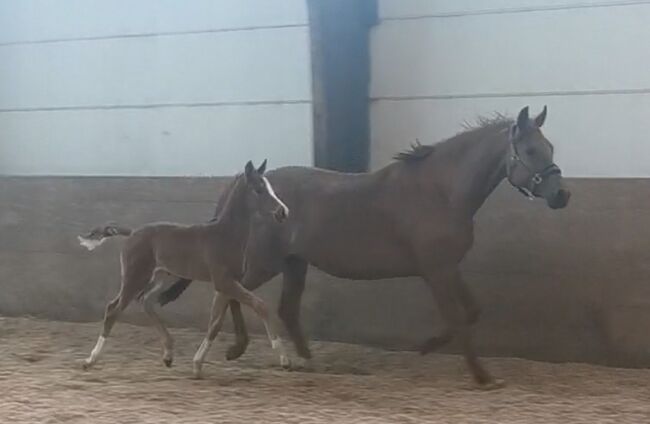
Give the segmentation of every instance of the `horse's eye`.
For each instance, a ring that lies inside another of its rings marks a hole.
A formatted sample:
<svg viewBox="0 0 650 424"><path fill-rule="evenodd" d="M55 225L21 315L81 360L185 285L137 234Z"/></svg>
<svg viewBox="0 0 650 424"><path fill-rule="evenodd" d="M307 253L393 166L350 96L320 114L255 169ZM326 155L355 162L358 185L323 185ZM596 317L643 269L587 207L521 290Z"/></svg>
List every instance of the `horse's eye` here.
<svg viewBox="0 0 650 424"><path fill-rule="evenodd" d="M256 187L254 190L255 193L259 195L265 194L264 193L264 189L260 187Z"/></svg>
<svg viewBox="0 0 650 424"><path fill-rule="evenodd" d="M530 147L525 150L525 151L527 155L532 156L536 154L537 152L537 151L534 147Z"/></svg>

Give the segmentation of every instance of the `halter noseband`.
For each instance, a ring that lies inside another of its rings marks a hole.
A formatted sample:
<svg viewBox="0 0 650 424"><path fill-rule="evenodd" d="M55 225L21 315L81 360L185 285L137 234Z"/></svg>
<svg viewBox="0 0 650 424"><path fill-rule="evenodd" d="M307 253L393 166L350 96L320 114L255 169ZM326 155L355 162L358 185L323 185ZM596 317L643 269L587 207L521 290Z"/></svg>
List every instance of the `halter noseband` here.
<svg viewBox="0 0 650 424"><path fill-rule="evenodd" d="M561 175L561 169L554 163L552 163L541 170L536 172L525 162L523 161L518 153L515 140L512 136L512 130L510 133L510 155L507 167L507 178L511 185L528 198L532 200L535 196L534 193L536 188L548 177L552 175ZM511 162L513 162L522 166L529 172L530 176L526 184L521 186L513 183L510 178L512 167Z"/></svg>

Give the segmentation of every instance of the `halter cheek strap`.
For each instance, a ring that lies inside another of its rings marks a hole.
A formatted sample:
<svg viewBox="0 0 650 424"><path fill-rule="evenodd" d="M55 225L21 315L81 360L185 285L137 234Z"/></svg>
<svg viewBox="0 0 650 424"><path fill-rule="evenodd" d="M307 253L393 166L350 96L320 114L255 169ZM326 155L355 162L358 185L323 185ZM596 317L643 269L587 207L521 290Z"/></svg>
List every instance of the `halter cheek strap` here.
<svg viewBox="0 0 650 424"><path fill-rule="evenodd" d="M552 175L561 175L561 169L554 163L552 163L541 170L536 172L525 162L522 160L517 151L515 141L511 136L510 145L510 156L507 165L507 178L511 185L528 198L532 200L535 198L534 192L538 185L539 185L548 177ZM513 168L512 163L518 164L524 167L528 171L530 175L526 184L521 186L514 184L511 180L511 171Z"/></svg>

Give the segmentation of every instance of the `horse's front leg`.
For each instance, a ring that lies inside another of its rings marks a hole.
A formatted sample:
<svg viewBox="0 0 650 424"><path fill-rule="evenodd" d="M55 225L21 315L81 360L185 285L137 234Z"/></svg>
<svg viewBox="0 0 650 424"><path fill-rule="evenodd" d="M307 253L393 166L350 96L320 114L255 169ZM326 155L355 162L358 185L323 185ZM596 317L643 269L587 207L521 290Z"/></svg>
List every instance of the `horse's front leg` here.
<svg viewBox="0 0 650 424"><path fill-rule="evenodd" d="M447 325L450 337L456 337L460 341L465 359L469 369L475 381L483 388L492 388L501 386L502 382L494 380L487 370L482 365L476 353L471 334L471 329L459 300L458 292L455 286L461 280L461 276L458 270L454 268L439 271L435 271L425 275L425 279L428 284L437 303L441 314Z"/></svg>
<svg viewBox="0 0 650 424"><path fill-rule="evenodd" d="M480 313L480 308L465 281L461 278L457 278L453 284L453 290L461 308L465 318L465 322L469 325L475 324L478 320ZM453 340L454 336L448 327L440 335L432 337L420 346L420 353L424 355L430 353L443 347L448 344Z"/></svg>

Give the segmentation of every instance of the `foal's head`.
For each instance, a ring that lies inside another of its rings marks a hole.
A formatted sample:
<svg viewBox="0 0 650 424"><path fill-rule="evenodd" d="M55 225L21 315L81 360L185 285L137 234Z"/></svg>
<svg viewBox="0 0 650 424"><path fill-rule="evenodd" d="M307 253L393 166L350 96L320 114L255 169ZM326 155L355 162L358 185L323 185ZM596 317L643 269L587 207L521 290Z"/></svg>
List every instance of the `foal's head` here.
<svg viewBox="0 0 650 424"><path fill-rule="evenodd" d="M282 222L289 217L289 210L282 200L279 199L269 181L264 175L266 168L267 161L266 160L256 169L250 160L246 163L244 175L247 192L247 202L252 211L263 214L271 214L278 222Z"/></svg>
<svg viewBox="0 0 650 424"><path fill-rule="evenodd" d="M511 184L530 197L539 197L545 199L549 207L554 209L563 208L567 205L571 194L569 190L565 187L560 168L553 162L554 147L544 135L541 130L546 118L547 110L546 106L536 118L530 120L528 107L524 107L519 114L516 122L510 130L511 151L507 163L507 177Z"/></svg>

